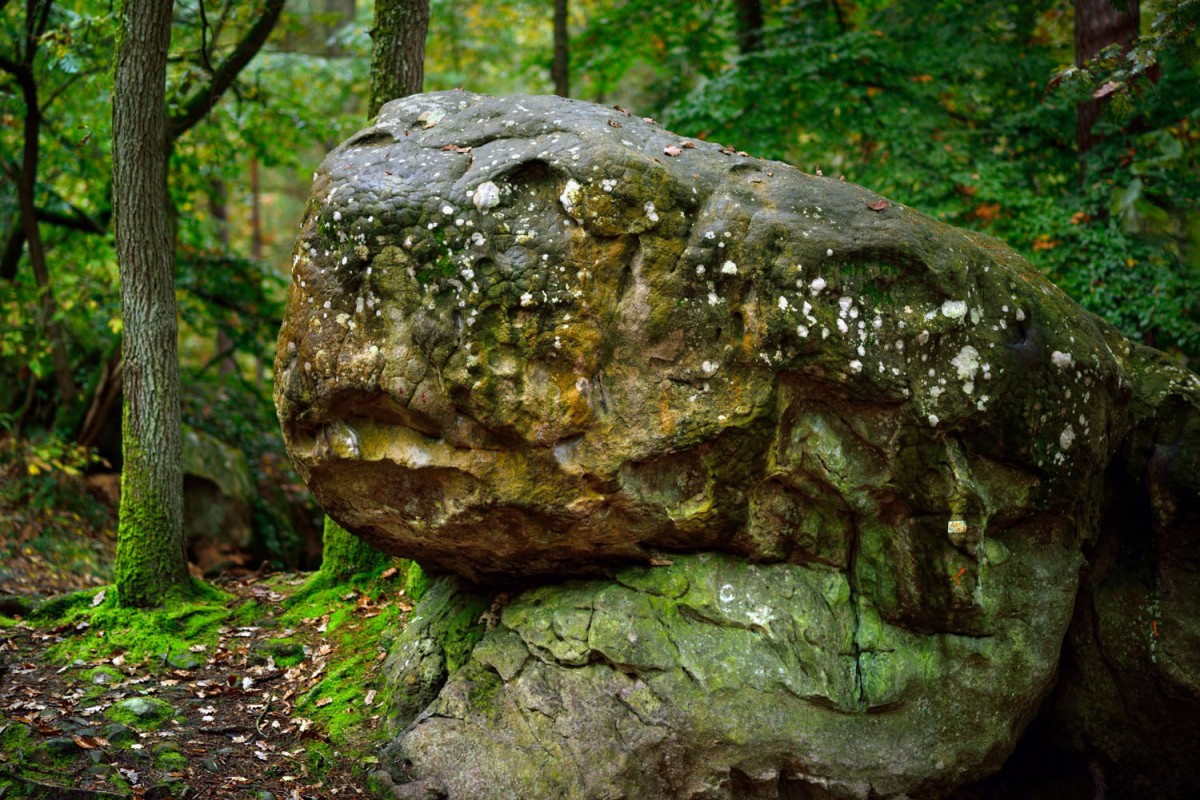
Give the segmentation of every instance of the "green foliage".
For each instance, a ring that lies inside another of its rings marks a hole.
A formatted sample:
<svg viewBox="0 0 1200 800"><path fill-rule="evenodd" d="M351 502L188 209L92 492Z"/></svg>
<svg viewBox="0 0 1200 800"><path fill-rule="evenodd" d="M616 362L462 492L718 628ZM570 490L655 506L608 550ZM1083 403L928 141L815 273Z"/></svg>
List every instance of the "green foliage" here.
<svg viewBox="0 0 1200 800"><path fill-rule="evenodd" d="M1187 357L1200 357L1200 310L1195 289L1200 258L1195 231L1199 214L1196 179L1200 138L1196 134L1200 73L1175 39L1159 39L1161 78L1153 90L1126 99L1124 117L1118 108L1101 123L1102 143L1081 159L1075 148L1075 93L1046 90L1058 63L1071 56L1070 28L1060 9L1047 2L1002 3L991 0L896 1L861 4L850 18L837 21L814 4L773 9L760 50L747 54L659 113L676 129L861 183L949 222L989 232L1014 246L1087 308L1108 318L1128 335Z"/></svg>
<svg viewBox="0 0 1200 800"><path fill-rule="evenodd" d="M58 574L92 574L99 580L111 579L111 568L101 562L95 549L99 544L93 535L112 536L115 520L112 511L84 489L82 473L97 464L99 459L95 452L53 432L37 432L29 438L13 436L13 416L0 412L0 531L0 564L12 564L20 556L32 556L40 562L56 565Z"/></svg>

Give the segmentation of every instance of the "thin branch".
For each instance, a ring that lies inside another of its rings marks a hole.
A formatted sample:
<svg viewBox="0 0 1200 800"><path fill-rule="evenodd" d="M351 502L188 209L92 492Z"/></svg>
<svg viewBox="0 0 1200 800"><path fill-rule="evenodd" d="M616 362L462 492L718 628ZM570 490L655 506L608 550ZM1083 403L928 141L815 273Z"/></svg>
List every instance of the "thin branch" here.
<svg viewBox="0 0 1200 800"><path fill-rule="evenodd" d="M42 208L37 208L36 213L39 220L62 228L95 234L104 234L107 230L107 223L111 216L111 209L102 213L100 220L94 219L77 207L68 203L75 215L71 216Z"/></svg>
<svg viewBox="0 0 1200 800"><path fill-rule="evenodd" d="M213 73L207 86L203 86L182 103L182 108L168 120L168 141L172 143L201 120L215 105L234 82L239 74L258 52L269 36L280 16L286 0L267 0L262 14L227 58L223 60Z"/></svg>
<svg viewBox="0 0 1200 800"><path fill-rule="evenodd" d="M209 26L205 9L204 0L198 0L199 11L201 22L201 48L200 52L203 65L207 72L211 75L213 70L208 49L207 34ZM216 41L214 37L213 42L215 46Z"/></svg>

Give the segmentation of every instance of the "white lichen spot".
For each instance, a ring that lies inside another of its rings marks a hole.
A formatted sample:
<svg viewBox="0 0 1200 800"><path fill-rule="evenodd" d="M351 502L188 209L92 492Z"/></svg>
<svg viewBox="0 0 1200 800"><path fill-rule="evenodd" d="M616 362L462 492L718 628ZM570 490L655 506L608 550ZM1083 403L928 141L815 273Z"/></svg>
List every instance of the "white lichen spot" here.
<svg viewBox="0 0 1200 800"><path fill-rule="evenodd" d="M830 247L827 251L826 255L829 256L833 256L833 251Z"/></svg>
<svg viewBox="0 0 1200 800"><path fill-rule="evenodd" d="M854 373L860 373L863 367L862 362L856 359L849 362L850 370Z"/></svg>
<svg viewBox="0 0 1200 800"><path fill-rule="evenodd" d="M951 535L959 535L967 533L967 524L965 520L959 519L952 519L948 521L947 528L947 533Z"/></svg>
<svg viewBox="0 0 1200 800"><path fill-rule="evenodd" d="M441 210L444 215L449 216L453 215L454 211L453 207L448 204L443 206Z"/></svg>
<svg viewBox="0 0 1200 800"><path fill-rule="evenodd" d="M576 208L581 196L581 186L573 179L569 179L562 193L559 198L561 204L568 214L576 216Z"/></svg>
<svg viewBox="0 0 1200 800"><path fill-rule="evenodd" d="M928 420L931 426L936 427L940 421L937 415L933 414L928 414Z"/></svg>
<svg viewBox="0 0 1200 800"><path fill-rule="evenodd" d="M1023 309L1018 308L1015 314L1015 318L1019 321L1023 321L1025 318L1025 314Z"/></svg>
<svg viewBox="0 0 1200 800"><path fill-rule="evenodd" d="M797 328L797 333L800 337L805 338L809 335L809 328L804 325L799 325Z"/></svg>
<svg viewBox="0 0 1200 800"><path fill-rule="evenodd" d="M710 305L717 305L720 303L720 299L715 292L710 292L708 295L708 301Z"/></svg>
<svg viewBox="0 0 1200 800"><path fill-rule="evenodd" d="M336 211L333 213L333 217L334 221L340 221L342 217L342 215L340 211Z"/></svg>
<svg viewBox="0 0 1200 800"><path fill-rule="evenodd" d="M724 584L719 591L719 598L721 602L727 604L733 601L734 597L734 587L730 584Z"/></svg>
<svg viewBox="0 0 1200 800"><path fill-rule="evenodd" d="M528 292L526 292L521 295L520 300L520 306L525 307L531 306L535 304L532 294Z"/></svg>
<svg viewBox="0 0 1200 800"><path fill-rule="evenodd" d="M1059 439L1060 448L1065 451L1069 449L1075 440L1076 436L1072 426L1069 423L1060 434Z"/></svg>
<svg viewBox="0 0 1200 800"><path fill-rule="evenodd" d="M1051 360L1054 365L1060 368L1067 368L1071 366L1073 362L1071 354L1055 350L1051 355Z"/></svg>
<svg viewBox="0 0 1200 800"><path fill-rule="evenodd" d="M644 205L644 210L650 222L655 223L659 221L659 217L656 211L653 201L647 201Z"/></svg>
<svg viewBox="0 0 1200 800"><path fill-rule="evenodd" d="M493 181L488 181L479 185L475 190L472 197L473 203L478 210L485 213L499 204L500 200L500 189Z"/></svg>
<svg viewBox="0 0 1200 800"><path fill-rule="evenodd" d="M785 296L780 296L778 300L778 306L781 311L786 311L789 307L788 301Z"/></svg>
<svg viewBox="0 0 1200 800"><path fill-rule="evenodd" d="M972 345L966 345L959 352L950 362L956 369L959 379L966 381L972 381L980 368L979 353Z"/></svg>
<svg viewBox="0 0 1200 800"><path fill-rule="evenodd" d="M819 295L826 287L827 285L826 281L821 277L816 277L810 284L811 292L813 296Z"/></svg>
<svg viewBox="0 0 1200 800"><path fill-rule="evenodd" d="M723 274L728 274L733 275L737 274L738 270L737 266L734 262L730 261L726 261L722 266L721 270Z"/></svg>
<svg viewBox="0 0 1200 800"><path fill-rule="evenodd" d="M965 301L957 300L945 300L941 307L941 313L945 316L952 319L961 319L967 315L968 307Z"/></svg>

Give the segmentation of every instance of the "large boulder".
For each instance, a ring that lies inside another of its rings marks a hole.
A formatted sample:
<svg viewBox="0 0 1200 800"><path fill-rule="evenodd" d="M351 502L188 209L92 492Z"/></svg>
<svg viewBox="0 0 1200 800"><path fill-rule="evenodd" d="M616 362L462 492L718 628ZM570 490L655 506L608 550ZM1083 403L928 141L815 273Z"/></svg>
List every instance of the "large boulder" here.
<svg viewBox="0 0 1200 800"><path fill-rule="evenodd" d="M1131 446L1131 346L1110 327L1083 311L1000 242L943 225L865 189L678 136L618 110L555 98L491 98L451 91L397 100L321 164L293 261L293 279L276 359L276 402L291 457L328 514L378 548L510 593L487 615L493 625L452 671L427 633L400 646L393 670L406 726L389 750L401 796L763 797L939 795L999 767L1051 688L1086 557L1100 533L1109 465ZM413 718L441 680L441 694ZM424 619L453 616L430 605Z"/></svg>

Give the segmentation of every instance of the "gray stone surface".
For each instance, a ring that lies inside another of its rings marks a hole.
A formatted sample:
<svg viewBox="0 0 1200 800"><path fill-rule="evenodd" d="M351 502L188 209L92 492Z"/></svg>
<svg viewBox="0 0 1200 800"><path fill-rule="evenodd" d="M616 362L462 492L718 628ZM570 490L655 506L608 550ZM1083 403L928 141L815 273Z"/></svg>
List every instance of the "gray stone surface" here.
<svg viewBox="0 0 1200 800"><path fill-rule="evenodd" d="M513 798L939 797L998 768L1056 681L1059 656L1087 562L1112 549L1114 569L1092 565L1071 634L1073 665L1054 701L1077 745L1118 765L1139 754L1154 714L1197 715L1194 582L1199 378L1136 347L1079 307L996 240L948 227L862 188L682 138L621 111L555 98L492 98L449 91L389 103L374 124L333 151L318 171L300 239L276 361L276 400L287 446L300 472L332 518L376 547L480 584L478 594L435 582L387 664L398 732L386 757L396 797ZM1148 709L1136 727L1115 731L1117 708L1134 698ZM1158 543L1133 575L1122 548L1147 537ZM1146 637L1141 602L1181 638ZM1172 691L1130 693L1139 669Z"/></svg>

